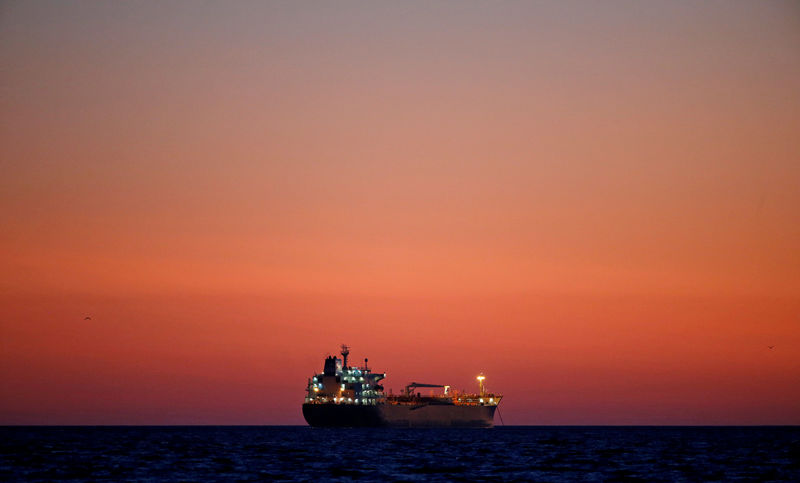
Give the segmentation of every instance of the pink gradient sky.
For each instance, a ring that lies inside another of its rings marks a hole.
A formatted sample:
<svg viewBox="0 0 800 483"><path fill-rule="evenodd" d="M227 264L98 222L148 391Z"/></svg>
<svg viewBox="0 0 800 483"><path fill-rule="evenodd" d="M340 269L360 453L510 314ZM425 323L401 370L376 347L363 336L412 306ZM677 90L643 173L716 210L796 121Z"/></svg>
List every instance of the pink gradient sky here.
<svg viewBox="0 0 800 483"><path fill-rule="evenodd" d="M800 8L795 2L338 2L334 3L252 2L209 4L171 3L7 2L0 6L0 400L0 424L300 424L304 382L343 341L389 376L388 386L397 389L413 379L473 388L475 373L486 372L488 388L507 395L501 409L506 424L800 424Z"/></svg>

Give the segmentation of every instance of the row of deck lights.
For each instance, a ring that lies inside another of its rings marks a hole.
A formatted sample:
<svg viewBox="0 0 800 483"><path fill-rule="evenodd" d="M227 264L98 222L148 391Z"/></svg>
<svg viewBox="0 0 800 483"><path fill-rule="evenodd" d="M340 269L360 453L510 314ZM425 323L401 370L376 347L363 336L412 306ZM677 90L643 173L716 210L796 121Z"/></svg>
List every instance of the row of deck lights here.
<svg viewBox="0 0 800 483"><path fill-rule="evenodd" d="M480 395L483 396L484 394L484 388L483 381L485 380L485 376L482 373L475 378L479 381ZM313 378L313 389L315 393L319 391L321 387L321 383L316 382L319 381L315 375ZM344 402L346 398L338 398L334 397L334 402ZM481 397L479 400L480 403L484 404L484 398ZM490 398L488 403L494 403L494 398ZM353 402L353 398L347 398L348 402ZM342 391L345 389L345 384L341 384ZM358 404L358 398L354 401ZM359 378L363 381L363 377Z"/></svg>

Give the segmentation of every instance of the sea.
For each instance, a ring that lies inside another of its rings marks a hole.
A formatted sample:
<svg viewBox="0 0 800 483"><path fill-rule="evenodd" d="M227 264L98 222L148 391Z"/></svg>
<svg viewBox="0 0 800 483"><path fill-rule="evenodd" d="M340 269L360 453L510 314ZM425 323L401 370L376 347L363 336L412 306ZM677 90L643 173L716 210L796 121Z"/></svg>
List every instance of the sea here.
<svg viewBox="0 0 800 483"><path fill-rule="evenodd" d="M0 481L447 481L800 481L800 427L555 427L505 426L488 429L325 429L300 426L41 427L0 427Z"/></svg>

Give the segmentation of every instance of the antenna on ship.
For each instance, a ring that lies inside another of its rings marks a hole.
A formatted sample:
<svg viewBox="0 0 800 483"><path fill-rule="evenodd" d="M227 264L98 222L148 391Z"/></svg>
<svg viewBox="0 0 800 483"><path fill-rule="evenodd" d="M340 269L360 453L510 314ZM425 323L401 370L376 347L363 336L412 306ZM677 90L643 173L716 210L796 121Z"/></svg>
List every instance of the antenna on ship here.
<svg viewBox="0 0 800 483"><path fill-rule="evenodd" d="M347 366L347 359L350 351L348 346L342 343L341 348L341 354L343 357L343 366L346 370Z"/></svg>

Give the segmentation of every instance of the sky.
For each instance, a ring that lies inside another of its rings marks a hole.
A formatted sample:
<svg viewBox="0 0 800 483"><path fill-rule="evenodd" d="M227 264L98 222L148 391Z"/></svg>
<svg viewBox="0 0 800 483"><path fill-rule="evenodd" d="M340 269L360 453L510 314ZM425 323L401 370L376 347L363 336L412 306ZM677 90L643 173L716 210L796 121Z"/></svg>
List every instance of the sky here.
<svg viewBox="0 0 800 483"><path fill-rule="evenodd" d="M307 380L342 343L351 345L351 361L367 358L395 392L412 380L477 391L476 374L484 372L488 389L505 395L500 410L504 424L800 424L800 5L789 1L428 2L193 2L5 1L0 10L0 424L304 424L300 408Z"/></svg>

